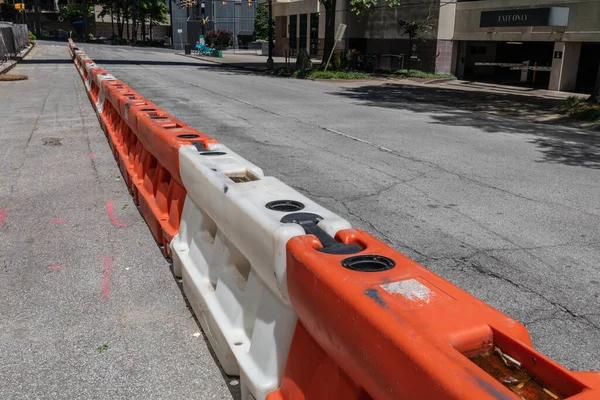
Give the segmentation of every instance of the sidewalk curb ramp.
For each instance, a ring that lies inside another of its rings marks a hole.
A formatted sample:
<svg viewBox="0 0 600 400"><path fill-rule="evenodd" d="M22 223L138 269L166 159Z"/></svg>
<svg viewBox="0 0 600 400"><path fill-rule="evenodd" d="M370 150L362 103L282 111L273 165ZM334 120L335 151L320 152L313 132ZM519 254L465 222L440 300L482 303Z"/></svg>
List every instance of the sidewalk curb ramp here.
<svg viewBox="0 0 600 400"><path fill-rule="evenodd" d="M243 400L492 399L554 400L559 399L587 400L600 399L600 372L571 372L535 350L524 326L419 265L283 183L222 144L173 117L98 66L69 40L69 49L125 181L153 235L166 257L172 258L174 274L182 278L184 292L226 374L240 376Z"/></svg>

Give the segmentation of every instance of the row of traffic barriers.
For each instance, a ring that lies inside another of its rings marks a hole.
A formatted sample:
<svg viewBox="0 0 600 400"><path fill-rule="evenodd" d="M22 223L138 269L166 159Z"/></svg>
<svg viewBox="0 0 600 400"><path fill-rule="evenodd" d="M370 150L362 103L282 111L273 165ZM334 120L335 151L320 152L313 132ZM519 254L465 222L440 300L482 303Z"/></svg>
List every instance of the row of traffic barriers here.
<svg viewBox="0 0 600 400"><path fill-rule="evenodd" d="M304 196L223 145L164 112L93 62L70 41L69 48L120 168L140 210L165 255L172 258L174 274L182 278L184 291L226 374L240 375L243 400L400 399L600 399L600 373L569 371L533 349L526 327L463 291L364 232L352 228L350 223Z"/></svg>
<svg viewBox="0 0 600 400"><path fill-rule="evenodd" d="M69 40L69 51L84 82L89 98L94 106L100 122L128 187L133 195L136 204L166 256L170 256L170 243L178 231L186 192L179 173L179 158L178 149L182 146L189 146L207 151L219 147L218 142L166 113L154 104L144 98L96 64Z"/></svg>

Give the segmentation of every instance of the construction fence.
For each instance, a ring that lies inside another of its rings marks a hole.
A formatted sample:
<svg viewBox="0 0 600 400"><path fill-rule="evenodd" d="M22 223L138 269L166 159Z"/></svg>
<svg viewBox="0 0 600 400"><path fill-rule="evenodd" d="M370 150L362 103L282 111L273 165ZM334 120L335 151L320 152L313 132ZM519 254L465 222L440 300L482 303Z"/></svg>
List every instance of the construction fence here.
<svg viewBox="0 0 600 400"><path fill-rule="evenodd" d="M23 24L16 24L5 22L0 22L0 64L6 62L15 57L25 48L29 45L29 38L27 25Z"/></svg>

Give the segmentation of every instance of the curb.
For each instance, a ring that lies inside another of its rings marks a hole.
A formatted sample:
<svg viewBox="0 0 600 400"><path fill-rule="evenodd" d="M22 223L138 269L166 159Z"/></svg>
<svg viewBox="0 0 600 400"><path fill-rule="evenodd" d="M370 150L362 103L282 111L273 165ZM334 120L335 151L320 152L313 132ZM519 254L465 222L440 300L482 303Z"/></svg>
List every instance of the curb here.
<svg viewBox="0 0 600 400"><path fill-rule="evenodd" d="M434 78L428 81L423 82L423 84L429 85L432 84L445 83L453 81L458 79L455 77L451 78Z"/></svg>
<svg viewBox="0 0 600 400"><path fill-rule="evenodd" d="M188 55L180 53L174 53L177 55L204 61L209 62L223 66L240 69L248 70L258 72L266 73L267 71L262 69L244 66L222 62L217 61L202 57L192 55Z"/></svg>
<svg viewBox="0 0 600 400"><path fill-rule="evenodd" d="M15 60L11 60L11 64L8 65L1 70L0 71L0 75L8 72L15 67L18 63L20 61L26 57L31 51L35 46L35 44L32 44L26 49L22 55L18 56L17 56Z"/></svg>

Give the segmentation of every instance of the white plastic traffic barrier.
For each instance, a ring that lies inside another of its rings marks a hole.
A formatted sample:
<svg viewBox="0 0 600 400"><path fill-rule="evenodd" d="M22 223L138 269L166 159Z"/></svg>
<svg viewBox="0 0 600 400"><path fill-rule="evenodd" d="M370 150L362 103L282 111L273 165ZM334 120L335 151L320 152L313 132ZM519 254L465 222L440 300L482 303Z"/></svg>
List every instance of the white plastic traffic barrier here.
<svg viewBox="0 0 600 400"><path fill-rule="evenodd" d="M82 77L85 81L85 73L86 75L85 65L88 64L86 61L91 61L90 65L94 61L86 55L82 52L80 53L79 53L77 58L79 62L79 66L78 69Z"/></svg>
<svg viewBox="0 0 600 400"><path fill-rule="evenodd" d="M88 92L91 90L92 80L93 80L93 76L91 72L92 69L100 69L100 66L94 63L84 63L83 66L85 70L85 74L86 78L84 82L85 87Z"/></svg>
<svg viewBox="0 0 600 400"><path fill-rule="evenodd" d="M286 242L293 237L307 234L299 224L279 222L284 216L296 211L318 214L322 219L318 224L319 228L334 237L338 230L351 228L349 223L297 192L274 177L264 177L260 169L224 146L212 151L198 151L194 146L184 146L179 149L180 176L187 191L179 232L173 239L171 246L175 274L183 277L184 291L226 373L241 376L243 399L249 399L249 393L257 400L261 400L278 387L282 377L297 317L288 300L286 278Z"/></svg>
<svg viewBox="0 0 600 400"><path fill-rule="evenodd" d="M105 80L111 81L117 79L111 74L105 74L101 73L96 75L95 84L98 88L98 99L95 105L96 110L98 114L102 114L103 110L103 107L105 99L104 86L103 88L102 82Z"/></svg>
<svg viewBox="0 0 600 400"><path fill-rule="evenodd" d="M80 50L75 50L73 51L74 55L74 62L77 69L80 74L81 74L80 65L80 58L83 54L84 53Z"/></svg>

